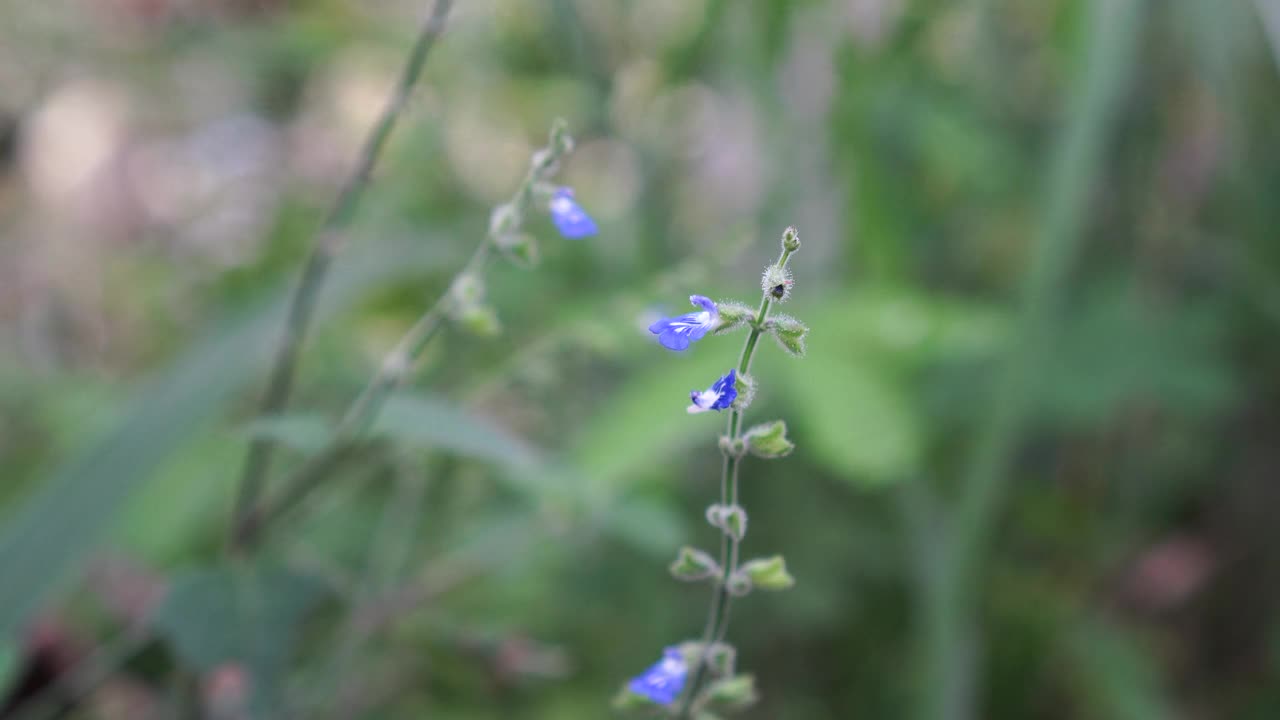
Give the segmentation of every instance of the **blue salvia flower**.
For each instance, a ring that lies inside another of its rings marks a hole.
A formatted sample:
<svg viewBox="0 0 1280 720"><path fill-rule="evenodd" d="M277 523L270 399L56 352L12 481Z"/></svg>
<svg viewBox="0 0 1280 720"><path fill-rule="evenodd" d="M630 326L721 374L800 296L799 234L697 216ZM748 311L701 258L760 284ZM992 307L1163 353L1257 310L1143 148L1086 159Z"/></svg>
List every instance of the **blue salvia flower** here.
<svg viewBox="0 0 1280 720"><path fill-rule="evenodd" d="M650 325L649 331L657 335L659 343L668 349L679 351L687 349L692 342L701 339L717 322L719 313L716 304L706 296L694 295L690 297L690 303L704 309L700 312L690 313L670 318L663 318Z"/></svg>
<svg viewBox="0 0 1280 720"><path fill-rule="evenodd" d="M574 199L573 191L567 187L561 187L556 190L551 199L548 208L551 218L562 236L569 239L577 239L597 234L598 230L596 223Z"/></svg>
<svg viewBox="0 0 1280 720"><path fill-rule="evenodd" d="M687 409L687 413L694 414L714 410L718 411L728 408L737 397L738 393L736 387L736 370L731 369L727 374L719 379L707 390L700 393L695 390L690 393L692 403Z"/></svg>
<svg viewBox="0 0 1280 720"><path fill-rule="evenodd" d="M671 705L683 690L688 672L688 665L682 652L677 647L669 647L664 650L663 658L640 675L632 679L628 686L629 690L650 700L659 705Z"/></svg>

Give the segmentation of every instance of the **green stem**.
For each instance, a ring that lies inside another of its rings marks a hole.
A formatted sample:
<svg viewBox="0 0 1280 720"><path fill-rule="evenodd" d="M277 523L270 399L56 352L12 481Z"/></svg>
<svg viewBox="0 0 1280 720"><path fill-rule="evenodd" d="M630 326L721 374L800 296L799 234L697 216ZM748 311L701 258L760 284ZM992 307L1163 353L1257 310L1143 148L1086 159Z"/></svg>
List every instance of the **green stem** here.
<svg viewBox="0 0 1280 720"><path fill-rule="evenodd" d="M238 549L253 544L267 525L303 500L315 488L331 476L339 456L363 443L386 401L404 381L413 365L425 350L456 306L457 298L454 289L461 278L481 276L492 258L495 236L488 232L467 262L432 305L401 338L345 413L325 447L283 480L280 490L275 497L247 510L238 520L233 531L233 542ZM552 140L548 148L537 155L511 202L518 216L522 217L532 209L536 186L552 174L569 146L559 139L564 131L561 123L552 132Z"/></svg>
<svg viewBox="0 0 1280 720"><path fill-rule="evenodd" d="M392 129L408 104L409 97L420 76L430 51L443 31L452 0L436 0L407 58L397 85L366 139L356 163L315 236L298 285L291 300L285 330L280 339L267 387L257 413L259 417L279 414L287 408L297 368L299 353L313 317L319 294L334 258L341 249L343 240L342 230L350 223ZM234 551L238 546L239 528L252 511L263 489L275 447L275 440L261 435L252 441L245 457L233 516L230 546Z"/></svg>
<svg viewBox="0 0 1280 720"><path fill-rule="evenodd" d="M684 692L682 705L678 715L682 720L688 718L701 685L705 681L708 655L712 643L722 641L726 634L733 596L728 591L729 578L737 571L740 541L727 533L721 533L720 561L722 574L713 591L707 619L701 637L702 647L692 678ZM772 306L771 294L765 289L751 329L745 342L736 368L738 377L749 373L759 339ZM730 450L725 450L720 485L720 504L731 507L738 505L739 489L738 475L741 457ZM727 424L727 434L731 444L740 438L742 413L735 406L730 412ZM792 251L784 249L775 265L779 268L785 268Z"/></svg>

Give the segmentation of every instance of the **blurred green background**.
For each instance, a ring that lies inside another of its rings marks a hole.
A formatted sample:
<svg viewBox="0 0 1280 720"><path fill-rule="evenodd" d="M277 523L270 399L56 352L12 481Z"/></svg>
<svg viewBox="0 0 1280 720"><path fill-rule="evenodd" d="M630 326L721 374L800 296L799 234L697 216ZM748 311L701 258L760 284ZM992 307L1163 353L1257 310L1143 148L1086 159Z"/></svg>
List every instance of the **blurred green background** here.
<svg viewBox="0 0 1280 720"><path fill-rule="evenodd" d="M735 362L742 337L708 338L682 356L663 351L643 329L655 312L686 312L691 292L756 302L759 274L788 223L800 229L795 298L784 308L812 327L807 357L795 360L766 344L755 363L761 389L746 421L786 418L798 450L786 460L743 466L743 501L752 515L746 554L785 553L798 587L740 601L729 634L764 695L752 718L1280 718L1280 556L1274 524L1280 488L1280 0L1136 0L461 0L362 202L305 350L289 417L252 422L287 299L310 241L391 87L429 3L404 0L51 0L0 3L0 684L8 703L34 687L36 714L89 718L240 717L235 700L252 687L261 717L602 718L617 686L702 626L707 587L674 583L665 568L681 544L714 545L702 508L716 496L722 417L685 416L686 396ZM496 338L444 331L378 425L384 442L285 518L253 561L224 562L221 551L243 453L255 432L283 441L276 477L308 456L399 336L445 287L487 228L489 208L509 198L554 117L565 117L579 143L560 176L601 225L598 238L563 241L544 217L531 222L543 259L532 272L501 263L489 273L488 296L504 327Z"/></svg>

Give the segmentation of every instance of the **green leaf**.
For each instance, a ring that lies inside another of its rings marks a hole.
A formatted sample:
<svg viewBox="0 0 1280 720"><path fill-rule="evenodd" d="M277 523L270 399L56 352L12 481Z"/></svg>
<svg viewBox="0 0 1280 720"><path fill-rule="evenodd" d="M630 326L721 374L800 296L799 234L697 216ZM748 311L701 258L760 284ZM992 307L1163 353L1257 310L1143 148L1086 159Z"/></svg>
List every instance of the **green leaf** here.
<svg viewBox="0 0 1280 720"><path fill-rule="evenodd" d="M438 397L422 394L402 392L389 398L372 429L373 434L390 438L413 446L433 448L476 459L493 462L524 473L541 462L539 455L524 441L498 425L460 406Z"/></svg>
<svg viewBox="0 0 1280 720"><path fill-rule="evenodd" d="M771 557L755 559L745 563L738 571L750 579L753 587L768 590L784 590L795 586L795 580L786 570L784 557L776 555Z"/></svg>
<svg viewBox="0 0 1280 720"><path fill-rule="evenodd" d="M803 323L790 315L779 314L767 320L767 328L782 348L792 355L798 357L803 357L806 352L806 339L810 329Z"/></svg>
<svg viewBox="0 0 1280 720"><path fill-rule="evenodd" d="M1067 633L1070 666L1069 670L1079 690L1076 694L1088 716L1111 718L1115 720L1155 720L1179 716L1169 704L1161 680L1160 663L1156 656L1142 646L1132 634L1111 623L1095 619L1085 619L1077 624L1073 632Z"/></svg>
<svg viewBox="0 0 1280 720"><path fill-rule="evenodd" d="M824 351L811 353L802 371L783 374L779 379L788 388L791 399L805 411L798 414L795 422L803 424L806 456L811 453L851 483L859 486L880 485L897 480L914 472L921 463L924 441L924 429L900 380L894 375L864 361ZM839 397L833 397L832 389L839 388Z"/></svg>
<svg viewBox="0 0 1280 720"><path fill-rule="evenodd" d="M295 414L256 418L244 427L246 432L253 437L269 438L279 444L305 454L312 454L324 448L328 443L331 436L331 425L324 417L311 414Z"/></svg>
<svg viewBox="0 0 1280 720"><path fill-rule="evenodd" d="M283 570L249 567L245 568L211 568L189 571L174 578L167 595L153 617L154 626L186 665L201 673L226 665L241 666L250 676L251 706L263 712L274 706L282 676L294 648L300 624L325 596L324 586L318 581Z"/></svg>
<svg viewBox="0 0 1280 720"><path fill-rule="evenodd" d="M745 439L747 447L751 453L759 457L768 459L784 457L792 452L795 447L786 436L786 425L784 421L779 420L755 426L746 432Z"/></svg>
<svg viewBox="0 0 1280 720"><path fill-rule="evenodd" d="M705 552L686 546L680 549L676 559L669 567L671 573L676 579L684 581L697 581L718 576L720 572L719 564Z"/></svg>
<svg viewBox="0 0 1280 720"><path fill-rule="evenodd" d="M284 322L289 297L284 291L273 301L223 326L176 359L167 370L132 393L135 399L110 429L56 468L19 509L8 517L0 534L0 638L13 636L22 623L84 557L114 523L130 497L172 453L226 406L244 384L262 374ZM423 252L420 240L363 254L335 267L315 317L319 323L370 289L441 262L446 258Z"/></svg>

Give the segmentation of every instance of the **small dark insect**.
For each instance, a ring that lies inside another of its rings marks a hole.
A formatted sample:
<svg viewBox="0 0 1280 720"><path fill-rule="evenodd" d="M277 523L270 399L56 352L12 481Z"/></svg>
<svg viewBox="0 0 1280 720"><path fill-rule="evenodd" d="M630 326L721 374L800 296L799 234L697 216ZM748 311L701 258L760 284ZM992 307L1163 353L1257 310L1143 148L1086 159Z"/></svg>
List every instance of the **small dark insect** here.
<svg viewBox="0 0 1280 720"><path fill-rule="evenodd" d="M779 283L771 288L770 293L774 299L783 299L787 292L787 287L790 283L789 281L784 283Z"/></svg>

